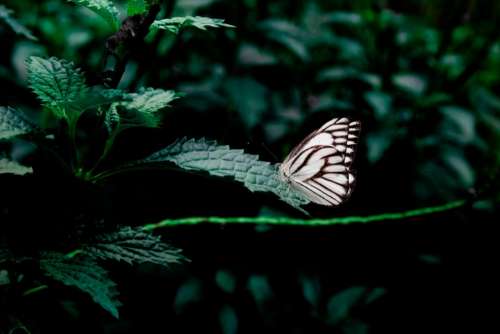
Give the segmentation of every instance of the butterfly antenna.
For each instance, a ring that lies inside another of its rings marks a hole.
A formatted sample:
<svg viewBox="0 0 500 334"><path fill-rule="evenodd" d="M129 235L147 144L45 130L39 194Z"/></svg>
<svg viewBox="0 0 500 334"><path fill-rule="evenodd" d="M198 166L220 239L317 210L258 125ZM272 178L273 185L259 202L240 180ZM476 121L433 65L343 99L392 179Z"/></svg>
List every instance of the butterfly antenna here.
<svg viewBox="0 0 500 334"><path fill-rule="evenodd" d="M273 157L276 162L281 160L266 146L263 142L261 142L261 146L263 147L265 151Z"/></svg>

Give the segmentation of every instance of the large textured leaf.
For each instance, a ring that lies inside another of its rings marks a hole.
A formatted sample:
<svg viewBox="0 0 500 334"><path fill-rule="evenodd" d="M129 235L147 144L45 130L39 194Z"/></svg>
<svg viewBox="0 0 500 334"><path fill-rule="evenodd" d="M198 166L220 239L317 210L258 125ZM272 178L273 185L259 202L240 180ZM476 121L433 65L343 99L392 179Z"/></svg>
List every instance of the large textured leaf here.
<svg viewBox="0 0 500 334"><path fill-rule="evenodd" d="M23 175L32 173L33 171L31 167L27 167L20 164L14 161L9 160L4 158L0 158L0 174L8 174Z"/></svg>
<svg viewBox="0 0 500 334"><path fill-rule="evenodd" d="M28 78L30 86L44 104L46 106L53 111L56 116L62 118L71 118L71 112L76 112L74 102L82 99L86 94L88 90L85 84L85 80L81 71L75 67L73 63L68 61L55 58L44 59L39 57L32 56L27 60L28 74Z"/></svg>
<svg viewBox="0 0 500 334"><path fill-rule="evenodd" d="M32 33L30 30L20 23L14 18L10 15L14 12L2 5L0 5L0 21L2 21L6 23L16 34L21 35L31 40L35 40L36 41L37 39Z"/></svg>
<svg viewBox="0 0 500 334"><path fill-rule="evenodd" d="M102 17L116 31L119 29L119 13L112 1L108 0L68 0L68 1L85 7Z"/></svg>
<svg viewBox="0 0 500 334"><path fill-rule="evenodd" d="M174 17L166 19L158 20L154 21L150 28L154 29L167 30L177 35L182 28L190 27L194 27L203 30L207 30L207 28L217 28L221 27L234 28L235 26L228 24L224 23L224 19L216 19L207 17L195 16L187 16L183 17Z"/></svg>
<svg viewBox="0 0 500 334"><path fill-rule="evenodd" d="M88 244L83 247L83 251L89 255L95 257L120 261L124 261L130 264L147 262L169 267L168 266L173 263L178 263L184 259L179 250L172 247L162 242L160 236L155 236L139 228L124 227L118 231L97 237L94 242Z"/></svg>
<svg viewBox="0 0 500 334"><path fill-rule="evenodd" d="M16 136L32 132L35 128L32 124L27 121L20 112L12 108L8 107L0 107L0 140L5 139L9 139Z"/></svg>
<svg viewBox="0 0 500 334"><path fill-rule="evenodd" d="M118 308L121 304L116 299L118 294L116 290L116 285L108 276L107 272L101 267L96 264L91 258L81 257L68 258L66 255L54 252L47 252L42 254L40 261L41 268L48 276L69 286L74 286L91 295L94 301L117 318L119 317Z"/></svg>
<svg viewBox="0 0 500 334"><path fill-rule="evenodd" d="M291 190L288 185L280 180L277 172L278 166L267 162L258 160L258 156L245 153L243 150L234 149L230 149L229 146L219 145L214 141L208 141L204 139L200 139L196 140L192 139L188 140L184 138L179 140L141 161L145 163L156 162L172 162L184 169L192 170L205 171L213 175L220 176L229 176L242 183L251 191L256 191L271 192L277 195L284 201L298 209L309 201Z"/></svg>

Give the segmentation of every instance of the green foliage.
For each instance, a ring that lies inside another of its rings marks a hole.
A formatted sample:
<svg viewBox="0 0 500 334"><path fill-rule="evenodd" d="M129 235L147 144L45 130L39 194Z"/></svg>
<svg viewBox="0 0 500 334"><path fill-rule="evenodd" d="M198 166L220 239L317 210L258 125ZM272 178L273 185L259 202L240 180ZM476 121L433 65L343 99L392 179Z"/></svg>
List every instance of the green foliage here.
<svg viewBox="0 0 500 334"><path fill-rule="evenodd" d="M13 11L9 9L3 5L0 5L0 21L2 21L6 23L16 34L21 35L28 39L35 41L39 40L33 35L33 34L30 30L20 23L14 18L12 17Z"/></svg>
<svg viewBox="0 0 500 334"><path fill-rule="evenodd" d="M116 232L101 235L96 237L94 241L85 245L81 250L87 255L98 258L120 261L124 261L129 264L152 263L168 267L172 264L181 262L185 258L180 254L180 250L172 247L162 242L160 236L155 236L139 228L124 227Z"/></svg>
<svg viewBox="0 0 500 334"><path fill-rule="evenodd" d="M95 262L89 258L78 256L70 259L66 255L54 252L46 252L41 255L40 262L40 267L47 275L60 282L66 285L75 287L89 294L94 301L118 319L118 307L122 304L116 299L118 294L115 287L116 285L108 276L107 272Z"/></svg>
<svg viewBox="0 0 500 334"><path fill-rule="evenodd" d="M135 15L142 14L147 10L147 4L145 0L128 0L127 3L127 15L131 16Z"/></svg>
<svg viewBox="0 0 500 334"><path fill-rule="evenodd" d="M188 16L184 17L174 17L166 19L157 20L152 24L151 28L153 29L166 30L171 32L177 34L183 29L187 27L194 27L203 30L207 30L207 28L217 28L222 27L231 28L235 28L235 26L228 24L224 23L225 20L221 19L216 19L207 17L195 16Z"/></svg>
<svg viewBox="0 0 500 334"><path fill-rule="evenodd" d="M13 138L13 137L30 133L36 128L29 122L25 119L21 113L13 108L9 107L0 107L0 140Z"/></svg>
<svg viewBox="0 0 500 334"><path fill-rule="evenodd" d="M123 128L134 127L149 127L153 128L159 126L161 119L160 111L169 106L172 101L180 97L180 95L170 90L166 91L161 89L145 88L140 88L137 93L131 93L124 95L129 101L117 102L112 105L107 114L105 124L108 129L113 129L119 126Z"/></svg>
<svg viewBox="0 0 500 334"><path fill-rule="evenodd" d="M22 175L31 174L33 171L31 167L27 167L20 164L14 161L9 160L4 158L0 158L0 174L9 174Z"/></svg>
<svg viewBox="0 0 500 334"><path fill-rule="evenodd" d="M68 120L77 118L82 111L75 102L83 99L86 94L88 89L86 85L84 76L80 69L75 68L73 63L65 60L61 60L54 57L48 59L32 56L27 60L28 80L31 88L42 102L49 109L59 118L63 118Z"/></svg>
<svg viewBox="0 0 500 334"><path fill-rule="evenodd" d="M87 8L103 18L116 32L119 28L119 13L112 1L108 0L66 0L68 1Z"/></svg>
<svg viewBox="0 0 500 334"><path fill-rule="evenodd" d="M227 176L232 177L237 181L241 182L251 191L271 192L277 195L285 202L298 209L303 205L307 204L308 200L302 197L297 193L290 190L287 184L280 180L277 172L278 166L264 161L258 160L258 156L245 153L243 150L231 149L227 146L218 144L214 141L208 141L202 138L197 140L184 138L177 141L139 162L144 163L172 162L184 169L191 170L205 171L216 176Z"/></svg>

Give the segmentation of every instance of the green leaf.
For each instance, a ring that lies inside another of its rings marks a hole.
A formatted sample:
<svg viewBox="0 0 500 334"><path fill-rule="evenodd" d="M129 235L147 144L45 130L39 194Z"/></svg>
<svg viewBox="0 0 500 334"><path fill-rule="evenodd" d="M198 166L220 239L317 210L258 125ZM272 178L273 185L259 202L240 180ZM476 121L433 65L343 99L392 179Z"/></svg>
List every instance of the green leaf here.
<svg viewBox="0 0 500 334"><path fill-rule="evenodd" d="M0 270L0 287L3 285L7 285L11 283L9 276L9 272L6 270ZM2 260L0 256L0 262L1 264ZM1 252L0 255L1 256Z"/></svg>
<svg viewBox="0 0 500 334"><path fill-rule="evenodd" d="M147 5L145 1L146 0L128 0L127 3L127 15L130 16L141 14L143 14L147 9Z"/></svg>
<svg viewBox="0 0 500 334"><path fill-rule="evenodd" d="M178 288L173 305L173 307L176 313L182 313L189 305L194 303L202 298L202 281L198 279L192 278L185 282Z"/></svg>
<svg viewBox="0 0 500 334"><path fill-rule="evenodd" d="M125 227L115 232L99 236L91 243L87 244L83 247L83 252L90 256L105 259L109 259L119 261L124 261L129 264L138 263L144 263L148 262L168 267L170 265L184 260L184 257L180 254L181 250L172 247L162 242L160 237L144 231L140 228Z"/></svg>
<svg viewBox="0 0 500 334"><path fill-rule="evenodd" d="M151 25L151 29L155 29L166 30L171 32L177 35L181 29L188 27L194 27L203 30L207 30L207 28L217 28L222 27L231 28L235 28L235 26L228 24L224 23L225 19L218 19L206 17L196 16L187 16L183 17L174 17L166 19L157 20Z"/></svg>
<svg viewBox="0 0 500 334"><path fill-rule="evenodd" d="M219 288L225 292L229 294L233 293L235 291L236 285L236 280L233 274L226 270L220 270L216 272L215 280Z"/></svg>
<svg viewBox="0 0 500 334"><path fill-rule="evenodd" d="M383 92L377 91L369 91L364 94L365 101L372 107L374 112L375 118L380 121L385 119L390 113L392 106L393 100L391 95Z"/></svg>
<svg viewBox="0 0 500 334"><path fill-rule="evenodd" d="M110 26L116 31L119 29L119 13L112 1L108 0L66 0L68 1L87 8L103 18L103 19L107 21Z"/></svg>
<svg viewBox="0 0 500 334"><path fill-rule="evenodd" d="M361 299L366 292L366 288L364 287L355 286L344 290L332 296L328 302L327 306L328 314L328 322L333 325L337 324L348 316L350 311Z"/></svg>
<svg viewBox="0 0 500 334"><path fill-rule="evenodd" d="M21 35L31 40L36 41L38 40L32 33L30 30L16 20L15 18L11 17L11 15L14 12L3 5L0 5L0 21L2 21L6 23L16 34Z"/></svg>
<svg viewBox="0 0 500 334"><path fill-rule="evenodd" d="M427 80L420 75L413 73L399 73L392 76L392 81L394 85L403 91L416 96L421 96L425 91L427 87Z"/></svg>
<svg viewBox="0 0 500 334"><path fill-rule="evenodd" d="M180 97L180 95L171 90L167 90L148 88L142 88L136 93L129 93L124 96L128 101L117 102L112 104L105 117L105 124L109 131L119 126L126 127L149 127L153 128L159 126L161 121L161 116L160 111L169 106L172 101Z"/></svg>
<svg viewBox="0 0 500 334"><path fill-rule="evenodd" d="M313 277L303 276L301 279L303 295L310 305L317 308L319 304L321 296L321 288L320 283L317 277Z"/></svg>
<svg viewBox="0 0 500 334"><path fill-rule="evenodd" d="M77 116L82 112L74 102L79 101L87 94L88 90L85 84L84 76L80 70L76 68L73 63L65 60L61 60L53 57L48 59L33 56L28 58L27 64L28 74L28 80L31 88L47 108L48 108L59 118L70 119Z"/></svg>
<svg viewBox="0 0 500 334"><path fill-rule="evenodd" d="M33 171L31 167L27 167L20 164L14 161L9 160L2 158L0 160L0 174L9 174L22 175L31 174Z"/></svg>
<svg viewBox="0 0 500 334"><path fill-rule="evenodd" d="M360 25L362 22L362 18L359 14L351 12L336 11L336 12L329 13L323 16L323 22L325 23L329 23L345 25L352 26Z"/></svg>
<svg viewBox="0 0 500 334"><path fill-rule="evenodd" d="M250 129L251 129L260 123L265 112L268 108L267 94L268 92L265 86L248 77L236 77L228 79L225 83L224 87L231 102L236 108L244 124Z"/></svg>
<svg viewBox="0 0 500 334"><path fill-rule="evenodd" d="M34 124L33 125L25 119L21 112L9 107L0 107L0 140L5 139L9 139L19 135L27 134L35 130Z"/></svg>
<svg viewBox="0 0 500 334"><path fill-rule="evenodd" d="M265 32L267 37L268 38L282 45L304 62L309 61L311 57L307 45L307 33L297 26L285 20L279 19L270 19L259 24L259 28Z"/></svg>
<svg viewBox="0 0 500 334"><path fill-rule="evenodd" d="M127 101L131 99L128 94L121 90L117 89L109 89L99 86L93 86L88 89L80 98L71 103L71 108L79 110L84 111L88 109L95 108L115 102L122 101Z"/></svg>
<svg viewBox="0 0 500 334"><path fill-rule="evenodd" d="M61 282L66 285L76 287L89 294L96 303L112 314L115 318L119 318L118 308L121 304L116 298L118 294L116 290L116 285L108 276L107 272L90 258L82 257L68 258L66 255L54 252L46 252L41 255L40 264L41 269L49 276L56 280Z"/></svg>
<svg viewBox="0 0 500 334"><path fill-rule="evenodd" d="M327 68L321 71L318 77L318 81L338 81L350 79L351 80L356 80L364 82L371 86L375 88L381 88L381 78L376 74L360 72L360 71L353 67L343 66L336 66L334 67Z"/></svg>
<svg viewBox="0 0 500 334"><path fill-rule="evenodd" d="M226 334L236 334L238 329L238 318L236 313L233 307L228 305L224 305L221 309L219 313L219 319L221 327L221 333Z"/></svg>
<svg viewBox="0 0 500 334"><path fill-rule="evenodd" d="M237 181L241 182L251 191L271 192L279 196L280 199L298 209L309 202L299 194L290 189L289 185L279 179L278 172L278 165L263 161L258 160L258 156L245 153L243 150L234 149L230 149L229 146L219 145L214 141L208 141L203 138L196 140L183 138L139 162L145 163L158 162L172 162L182 168L189 170L205 171L216 176L227 176L232 177Z"/></svg>
<svg viewBox="0 0 500 334"><path fill-rule="evenodd" d="M268 301L273 298L274 293L267 277L262 275L252 275L248 280L247 284L247 288L251 293L257 305L261 307Z"/></svg>

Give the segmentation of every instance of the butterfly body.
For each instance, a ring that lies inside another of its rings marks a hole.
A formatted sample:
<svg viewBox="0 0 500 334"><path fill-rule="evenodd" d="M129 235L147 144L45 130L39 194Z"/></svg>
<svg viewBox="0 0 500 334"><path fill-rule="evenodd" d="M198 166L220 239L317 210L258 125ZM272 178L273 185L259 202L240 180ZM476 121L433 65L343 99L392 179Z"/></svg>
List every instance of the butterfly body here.
<svg viewBox="0 0 500 334"><path fill-rule="evenodd" d="M298 145L294 148L279 167L279 175L282 181L288 183L293 190L299 193L312 202L323 205L332 206L342 204L350 195L354 186L355 176L351 168L360 129L360 123L356 121L351 121L347 118L334 118L309 135Z"/></svg>

